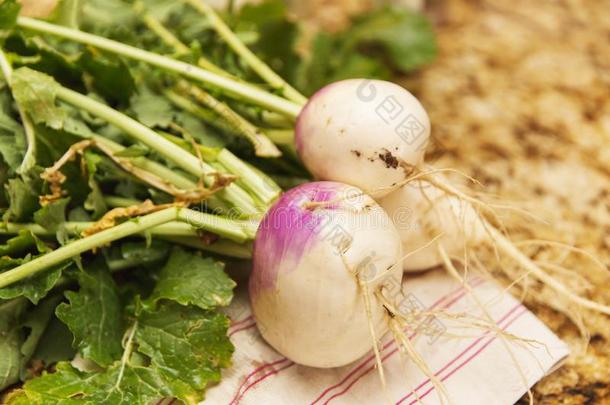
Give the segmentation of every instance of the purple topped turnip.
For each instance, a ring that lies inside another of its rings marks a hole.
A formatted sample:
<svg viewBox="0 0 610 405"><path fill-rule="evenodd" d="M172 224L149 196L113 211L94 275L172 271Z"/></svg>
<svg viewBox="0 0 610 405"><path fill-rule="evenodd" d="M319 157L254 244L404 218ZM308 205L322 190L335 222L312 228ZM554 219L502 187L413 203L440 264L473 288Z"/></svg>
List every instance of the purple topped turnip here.
<svg viewBox="0 0 610 405"><path fill-rule="evenodd" d="M371 334L378 337L387 330L385 310L376 296L386 282L398 287L402 279L400 238L389 217L375 201L354 187L334 182L316 182L303 185L286 192L268 212L261 223L255 240L252 271L249 284L251 305L261 334L276 350L297 363L317 367L335 367L347 364L364 355L374 346Z"/></svg>

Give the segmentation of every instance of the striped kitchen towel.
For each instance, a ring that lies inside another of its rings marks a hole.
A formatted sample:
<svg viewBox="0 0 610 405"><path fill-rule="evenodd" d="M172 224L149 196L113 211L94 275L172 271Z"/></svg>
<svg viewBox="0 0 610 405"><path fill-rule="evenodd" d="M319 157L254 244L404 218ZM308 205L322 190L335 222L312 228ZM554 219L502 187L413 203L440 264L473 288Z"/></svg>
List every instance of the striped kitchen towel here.
<svg viewBox="0 0 610 405"><path fill-rule="evenodd" d="M448 395L448 403L457 404L506 405L515 403L533 384L558 367L569 354L568 347L518 301L492 281L476 277L469 281L480 302L484 303L498 328L521 339L502 338L496 333L468 326L461 318L431 317L424 328L409 333L408 337ZM204 404L317 404L373 404L390 403L410 405L419 403L427 405L442 404L437 386L411 361L403 356L391 336L385 336L380 347L387 383L386 390L382 389L372 352L348 366L331 369L318 369L297 365L275 351L261 338L249 309L246 292L239 291L228 313L233 322L229 330L230 338L236 347L232 367L224 371L221 383L209 389ZM416 276L407 276L402 287L410 308L435 309L446 314L466 314L474 318L483 316L471 294L441 269Z"/></svg>

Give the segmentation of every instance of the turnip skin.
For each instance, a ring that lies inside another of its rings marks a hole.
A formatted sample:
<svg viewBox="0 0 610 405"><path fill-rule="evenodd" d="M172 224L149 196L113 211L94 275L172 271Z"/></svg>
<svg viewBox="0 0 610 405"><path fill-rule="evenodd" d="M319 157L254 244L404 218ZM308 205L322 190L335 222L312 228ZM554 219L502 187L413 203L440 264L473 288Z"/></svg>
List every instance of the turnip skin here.
<svg viewBox="0 0 610 405"><path fill-rule="evenodd" d="M378 201L392 219L401 237L405 255L427 244L428 246L407 257L403 262L403 269L409 272L420 271L441 265L443 261L438 252L437 244L440 244L449 255L459 255L464 253L464 249L481 243L489 238L483 220L471 204L452 195L447 194L433 185L424 181L413 181L401 187ZM438 234L442 234L435 243L428 244Z"/></svg>
<svg viewBox="0 0 610 405"><path fill-rule="evenodd" d="M371 198L350 186L332 182L317 182L303 185L287 192L269 211L261 223L254 246L253 267L249 285L251 304L258 327L265 340L279 352L298 364L321 368L336 367L351 363L366 354L373 347L363 296L363 291L354 272L360 269L361 280L372 280L379 274L384 274L366 285L371 298L371 321L378 337L386 331L385 311L373 293L390 280L393 286L399 286L402 278L402 269L395 265L401 258L401 241L388 216ZM351 244L338 247L327 237L330 231L340 227L351 237ZM330 201L329 205L313 208L304 207L305 203ZM345 195L360 195L345 201Z"/></svg>
<svg viewBox="0 0 610 405"><path fill-rule="evenodd" d="M337 181L356 186L376 197L389 193L394 185L405 179L409 166L417 166L422 162L430 131L430 123L427 113L417 99L405 89L393 83L378 80L350 79L333 83L323 88L313 95L298 117L295 132L295 142L298 154L307 168L317 179Z"/></svg>

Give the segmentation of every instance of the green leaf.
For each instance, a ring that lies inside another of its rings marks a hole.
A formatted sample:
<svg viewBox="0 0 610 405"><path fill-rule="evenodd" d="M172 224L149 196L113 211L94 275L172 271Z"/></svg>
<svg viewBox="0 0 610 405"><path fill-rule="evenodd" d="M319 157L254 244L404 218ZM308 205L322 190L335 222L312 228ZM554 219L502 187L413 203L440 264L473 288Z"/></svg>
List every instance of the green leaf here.
<svg viewBox="0 0 610 405"><path fill-rule="evenodd" d="M38 198L38 194L30 185L25 183L21 178L15 178L9 180L5 186L9 200L9 207L4 216L4 221L13 221L18 222L28 220L36 209L39 207Z"/></svg>
<svg viewBox="0 0 610 405"><path fill-rule="evenodd" d="M22 391L13 399L9 398L8 404L18 404L25 396L30 404L59 404L63 405L82 404L111 404L115 405L150 404L172 395L172 391L167 387L165 382L156 370L138 366L125 368L122 372L118 365L102 373L89 373L79 371L66 362L57 364L57 371L53 373L46 373L41 377L26 382Z"/></svg>
<svg viewBox="0 0 610 405"><path fill-rule="evenodd" d="M170 14L181 11L184 6L181 2L177 2L174 0L143 0L143 4L144 4L148 13L158 20L163 21L168 18Z"/></svg>
<svg viewBox="0 0 610 405"><path fill-rule="evenodd" d="M15 0L3 0L0 4L0 38L3 39L7 36L9 31L15 26L18 15L21 8L20 4Z"/></svg>
<svg viewBox="0 0 610 405"><path fill-rule="evenodd" d="M22 323L22 327L29 331L28 335L21 347L22 358L21 379L27 378L27 365L36 350L41 339L50 322L54 315L54 311L57 305L62 298L61 294L57 294L44 300L29 312Z"/></svg>
<svg viewBox="0 0 610 405"><path fill-rule="evenodd" d="M43 272L32 277L0 289L0 298L5 299L11 299L21 297L27 297L34 305L47 295L50 290L54 287L59 280L64 269L68 268L71 264L69 261L52 267ZM12 259L4 257L0 259L0 272L8 270L31 260L31 257L26 257L26 259Z"/></svg>
<svg viewBox="0 0 610 405"><path fill-rule="evenodd" d="M93 219L99 219L108 209L106 202L105 202L103 193L96 179L96 175L98 166L103 159L101 156L90 151L86 151L84 155L85 161L87 165L88 179L88 185L91 190L84 203L84 207L86 210L93 211Z"/></svg>
<svg viewBox="0 0 610 405"><path fill-rule="evenodd" d="M44 301L27 313L28 305L26 300L20 299L0 303L0 354L0 391L19 381L20 376L23 376L28 362L40 338L48 323L50 317L57 302L57 297Z"/></svg>
<svg viewBox="0 0 610 405"><path fill-rule="evenodd" d="M390 7L383 8L372 14L357 21L352 29L348 39L350 47L369 45L380 47L383 52L382 56L387 56L396 68L404 72L410 72L430 62L435 58L437 51L435 38L432 26L425 16L413 12L403 7Z"/></svg>
<svg viewBox="0 0 610 405"><path fill-rule="evenodd" d="M32 358L43 362L44 366L47 367L60 361L72 360L77 352L72 348L73 336L68 327L53 314L45 331L41 338Z"/></svg>
<svg viewBox="0 0 610 405"><path fill-rule="evenodd" d="M242 27L248 28L256 37L256 41L251 47L274 71L286 79L290 80L300 60L295 49L299 31L298 25L288 19L286 2L282 0L270 0L255 4L247 4L241 9L237 19L237 31Z"/></svg>
<svg viewBox="0 0 610 405"><path fill-rule="evenodd" d="M309 95L329 83L343 79L365 77L389 80L394 71L408 73L432 61L436 57L437 49L435 37L430 23L424 15L413 13L405 8L385 7L359 17L354 22L352 26L345 31L336 34L320 33L314 38L310 55L295 71L294 82Z"/></svg>
<svg viewBox="0 0 610 405"><path fill-rule="evenodd" d="M229 278L223 270L224 265L209 258L203 258L176 247L172 252L168 261L159 274L159 279L151 297L152 301L156 302L162 299L172 300L183 305L194 305L204 309L208 309L228 305L232 299L235 282Z"/></svg>
<svg viewBox="0 0 610 405"><path fill-rule="evenodd" d="M63 198L49 203L34 213L34 222L46 229L53 232L57 231L60 226L66 221L66 208L71 198Z"/></svg>
<svg viewBox="0 0 610 405"><path fill-rule="evenodd" d="M81 9L82 4L81 0L59 0L58 5L55 9L52 16L52 20L56 23L60 25L64 25L68 27L77 29L79 25L79 17Z"/></svg>
<svg viewBox="0 0 610 405"><path fill-rule="evenodd" d="M124 35L127 33L123 29L129 30L133 25L137 17L131 4L121 0L87 0L82 4L81 25L85 31L93 32L107 36L113 36L117 32Z"/></svg>
<svg viewBox="0 0 610 405"><path fill-rule="evenodd" d="M36 71L48 74L66 86L84 90L82 74L82 69L75 62L75 58L61 51L55 47L49 44L50 38L42 38L38 36L27 36L20 31L8 37L5 43L6 52L10 52L13 65L16 68L26 66Z"/></svg>
<svg viewBox="0 0 610 405"><path fill-rule="evenodd" d="M174 113L175 113L171 104L164 98L154 93L146 87L140 87L137 93L131 98L131 107L133 110L137 119L143 124L152 128L156 127L165 128L173 121Z"/></svg>
<svg viewBox="0 0 610 405"><path fill-rule="evenodd" d="M114 363L99 374L78 371L68 363L58 363L56 373L46 373L40 377L26 382L22 390L9 399L8 404L25 403L24 395L31 404L95 404L99 403L118 404L150 404L167 397L174 397L192 405L203 399L203 392L209 383L220 380L220 368L229 366L233 347L226 335L229 321L226 316L212 312L168 303L151 312L142 310L128 335L134 339L127 338L123 359Z"/></svg>
<svg viewBox="0 0 610 405"><path fill-rule="evenodd" d="M31 403L30 401L22 390L14 390L10 392L3 399L6 404L17 405L30 405Z"/></svg>
<svg viewBox="0 0 610 405"><path fill-rule="evenodd" d="M88 52L84 52L78 60L78 64L88 76L92 85L94 90L111 103L114 104L119 103L124 104L128 104L131 96L135 93L135 82L126 64L120 59L116 58L112 60L106 58L101 55Z"/></svg>
<svg viewBox="0 0 610 405"><path fill-rule="evenodd" d="M32 247L35 247L37 244L37 239L30 231L26 230L21 230L19 234L7 240L5 244L0 245L0 256L13 256L20 255L27 251Z"/></svg>
<svg viewBox="0 0 610 405"><path fill-rule="evenodd" d="M6 302L0 302L0 353L3 353L0 357L0 391L17 382L20 374L22 357L20 349L22 342L20 323L20 318L27 306L27 301L23 300L15 300Z"/></svg>
<svg viewBox="0 0 610 405"><path fill-rule="evenodd" d="M80 287L78 292L65 292L70 303L63 303L58 306L56 312L57 317L67 325L74 335L74 344L84 358L91 360L103 367L109 365L119 358L122 352L121 339L123 334L122 307L117 288L109 272L100 260L90 265L87 270L78 272L77 277Z"/></svg>
<svg viewBox="0 0 610 405"><path fill-rule="evenodd" d="M26 67L22 67L14 71L12 78L12 84L13 94L16 100L27 112L36 124L44 123L50 127L56 129L61 129L63 125L65 117L65 111L55 105L56 93L58 84L52 77Z"/></svg>
<svg viewBox="0 0 610 405"><path fill-rule="evenodd" d="M5 162L14 173L19 166L23 158L23 151L16 142L14 136L10 136L0 135L0 154Z"/></svg>
<svg viewBox="0 0 610 405"><path fill-rule="evenodd" d="M169 378L178 378L198 390L204 389L208 382L220 380L220 367L227 367L230 363L230 359L234 348L226 336L226 332L229 325L227 317L221 314L202 310L191 307L184 307L170 303L160 305L158 310L151 312L144 311L139 318L136 336L140 352L150 357L153 365L159 369L162 374Z"/></svg>
<svg viewBox="0 0 610 405"><path fill-rule="evenodd" d="M63 129L57 130L41 125L37 126L38 152L37 159L40 164L50 168L68 149L72 145L77 142L82 140L82 138ZM88 177L83 172L82 158L79 156L72 161L67 162L60 170L62 174L66 176L66 180L61 185L63 193L70 198L70 208L79 206L84 203L91 191L90 183ZM89 150L85 151L85 163L87 159ZM40 194L49 194L48 189ZM91 168L87 164L87 169Z"/></svg>
<svg viewBox="0 0 610 405"><path fill-rule="evenodd" d="M258 25L284 19L286 17L287 7L285 2L281 0L268 0L257 4L245 4L243 8L241 8L238 19L241 23L246 21Z"/></svg>
<svg viewBox="0 0 610 405"><path fill-rule="evenodd" d="M175 116L176 118L176 122L195 138L200 145L212 148L223 148L233 140L239 138L227 133L220 135L216 132L212 132L209 127L206 126L203 121L190 114L181 112L177 112Z"/></svg>
<svg viewBox="0 0 610 405"><path fill-rule="evenodd" d="M117 246L115 245L111 248L104 251L107 264L111 271L117 271L132 267L152 265L164 261L168 257L170 249L168 244L162 241L154 240L149 244L145 242L124 242Z"/></svg>
<svg viewBox="0 0 610 405"><path fill-rule="evenodd" d="M32 303L37 304L39 300L46 296L49 291L55 286L62 272L71 263L66 263L54 266L47 271L30 278L0 289L0 298L7 299L22 297L28 298ZM24 258L11 258L7 255L12 255L23 254L25 251L35 249L37 253L43 254L48 253L51 249L29 231L24 230L17 236L8 240L6 244L0 248L0 252L5 254L0 260L0 272L8 270L27 262L33 257L29 254Z"/></svg>
<svg viewBox="0 0 610 405"><path fill-rule="evenodd" d="M86 393L92 393L96 388L92 384L88 384L86 373L79 372L68 363L58 363L56 373L46 373L41 377L28 381L24 386L24 393L31 403L38 403L71 404L84 403L76 399L69 398ZM10 397L8 404L13 403Z"/></svg>

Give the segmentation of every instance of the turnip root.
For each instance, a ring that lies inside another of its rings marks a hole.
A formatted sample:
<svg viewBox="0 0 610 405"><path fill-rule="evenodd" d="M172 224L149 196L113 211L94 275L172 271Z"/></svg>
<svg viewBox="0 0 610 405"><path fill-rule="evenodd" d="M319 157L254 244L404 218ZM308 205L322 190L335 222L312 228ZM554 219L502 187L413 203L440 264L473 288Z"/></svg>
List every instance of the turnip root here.
<svg viewBox="0 0 610 405"><path fill-rule="evenodd" d="M491 224L476 209L489 210L481 201L477 207L470 200L477 202L472 198L461 194L457 191L452 195L453 186L446 185L447 191L425 181L415 181L404 185L399 189L382 199L380 203L393 219L400 233L407 256L403 263L405 271L423 270L440 265L447 265L447 256L467 256L470 248L485 243L491 245L500 253L513 260L532 276L553 289L559 294L572 302L589 309L610 315L610 307L584 298L573 292L565 285L545 271L517 248L513 243ZM416 219L414 224L400 224L401 212L405 209L409 210L409 215ZM437 177L433 182L442 186L444 182ZM412 255L408 255L409 251L415 251Z"/></svg>
<svg viewBox="0 0 610 405"><path fill-rule="evenodd" d="M401 257L401 240L389 217L373 199L351 186L334 182L316 182L302 185L285 193L267 213L260 225L254 245L253 268L249 283L250 299L259 330L267 342L285 356L297 363L315 367L337 367L355 361L374 347L376 341L387 329L386 311L380 302L379 293L386 282L400 287L403 272L399 265Z"/></svg>
<svg viewBox="0 0 610 405"><path fill-rule="evenodd" d="M413 252L403 263L403 270L408 271L419 271L438 266L444 262L438 251L437 245L441 245L446 252L451 255L457 255L487 239L485 223L472 205L429 184L424 181L417 180L403 186L381 199L379 203L393 220L395 225L401 236L405 253ZM430 242L434 237L438 237L435 244Z"/></svg>
<svg viewBox="0 0 610 405"><path fill-rule="evenodd" d="M393 83L377 80L352 79L333 83L321 89L312 97L299 115L295 131L295 141L298 154L307 168L317 179L344 182L358 187L375 197L389 193L393 187L405 179L413 168L422 162L430 131L430 122L426 112L417 99L403 88Z"/></svg>

